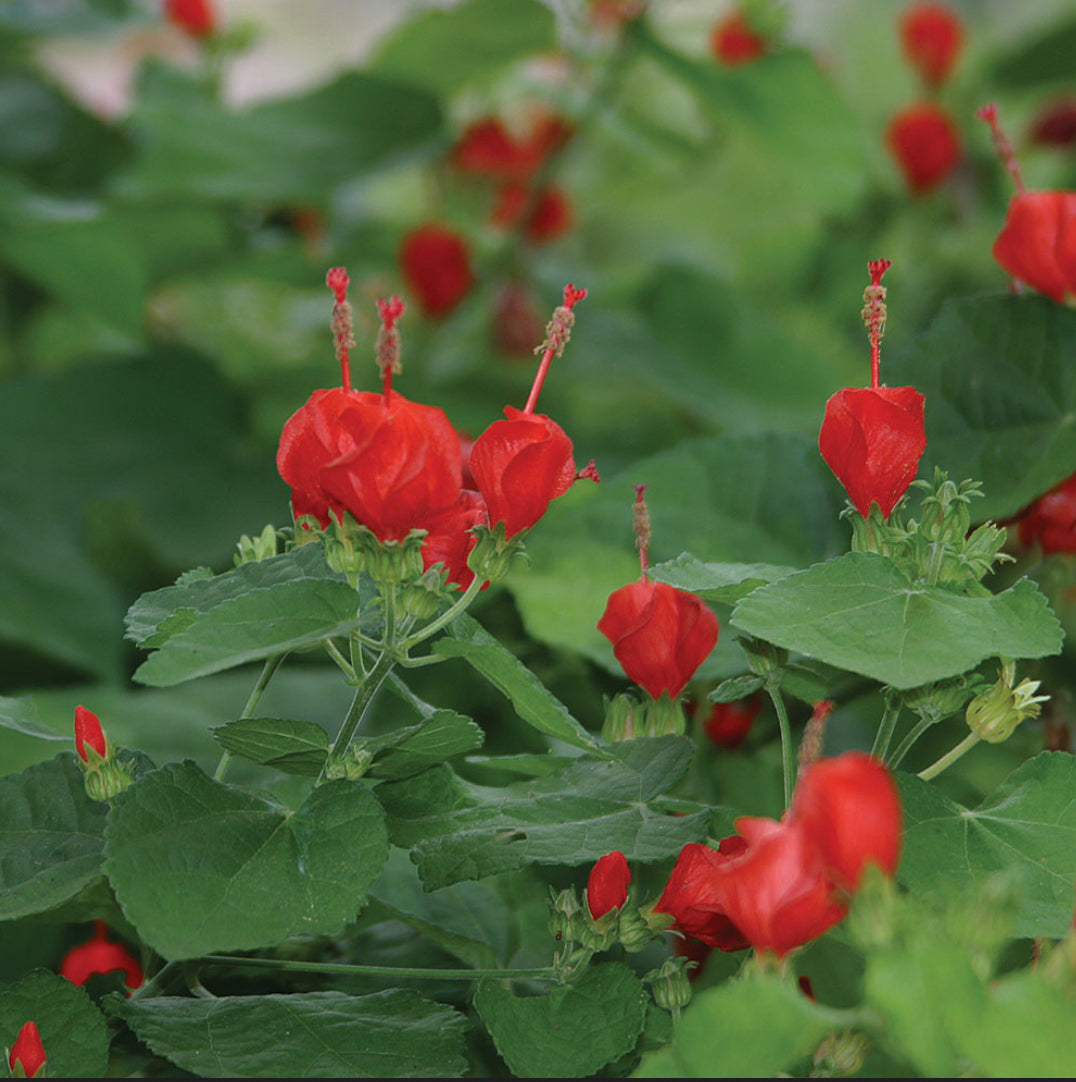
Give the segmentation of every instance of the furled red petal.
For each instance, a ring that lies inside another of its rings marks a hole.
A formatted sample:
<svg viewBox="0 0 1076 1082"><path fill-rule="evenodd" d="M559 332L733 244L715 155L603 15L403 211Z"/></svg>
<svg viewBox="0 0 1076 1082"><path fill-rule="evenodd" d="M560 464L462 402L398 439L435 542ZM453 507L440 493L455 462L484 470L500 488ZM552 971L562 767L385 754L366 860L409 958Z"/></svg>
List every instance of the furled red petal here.
<svg viewBox="0 0 1076 1082"><path fill-rule="evenodd" d="M1074 474L1033 502L1017 519L1020 543L1027 547L1037 543L1045 553L1076 553L1076 474Z"/></svg>
<svg viewBox="0 0 1076 1082"><path fill-rule="evenodd" d="M621 851L612 851L599 859L593 867L588 878L586 893L588 905L593 918L597 920L611 910L623 906L627 899L627 889L631 881L631 875L626 856Z"/></svg>
<svg viewBox="0 0 1076 1082"><path fill-rule="evenodd" d="M845 388L833 395L827 403L819 438L819 448L822 456L844 487L854 505L865 518L873 501L878 503L884 517L888 516L915 477L919 461L926 445L923 396L912 387Z"/></svg>
<svg viewBox="0 0 1076 1082"><path fill-rule="evenodd" d="M734 9L730 14L713 27L710 37L710 45L713 56L725 66L737 66L755 60L765 53L767 46L766 39L752 30L743 12Z"/></svg>
<svg viewBox="0 0 1076 1082"><path fill-rule="evenodd" d="M399 257L401 271L410 291L424 315L431 319L443 319L457 306L470 289L475 279L468 243L461 235L439 224L425 224L407 233L400 242Z"/></svg>
<svg viewBox="0 0 1076 1082"><path fill-rule="evenodd" d="M472 473L488 507L490 525L504 521L508 538L532 526L543 516L551 500L563 494L573 483L576 472L571 441L558 424L545 415L525 413L512 407L505 407L506 420L493 422L476 440L471 452L470 463Z"/></svg>
<svg viewBox="0 0 1076 1082"><path fill-rule="evenodd" d="M476 538L470 531L478 524L488 524L488 513L483 499L480 493L464 489L460 493L456 504L433 518L419 524L420 528L428 529L428 533L422 547L423 566L427 569L438 563L443 563L448 576L447 581L455 584L460 589L466 589L474 579L474 573L467 565L467 558L474 546Z"/></svg>
<svg viewBox="0 0 1076 1082"><path fill-rule="evenodd" d="M711 742L717 746L732 750L738 748L745 740L763 706L763 699L758 693L744 700L726 703L721 702L713 703L711 710L703 722L703 728Z"/></svg>
<svg viewBox="0 0 1076 1082"><path fill-rule="evenodd" d="M612 643L614 653L629 678L656 699L665 691L673 698L677 697L716 644L719 628L717 617L705 602L696 596L664 584L643 580L620 587L610 595L605 611L596 626Z"/></svg>
<svg viewBox="0 0 1076 1082"><path fill-rule="evenodd" d="M958 55L963 41L963 27L956 13L945 4L933 2L915 3L906 9L897 22L903 53L910 65L915 68L928 86L937 87L947 80Z"/></svg>
<svg viewBox="0 0 1076 1082"><path fill-rule="evenodd" d="M94 938L71 949L61 962L59 974L78 986L85 985L92 975L123 971L126 987L137 988L143 983L143 972L139 963L122 944L108 940L104 921L98 921Z"/></svg>
<svg viewBox="0 0 1076 1082"><path fill-rule="evenodd" d="M14 1074L17 1064L21 1065L25 1078L33 1078L46 1063L46 1055L36 1022L31 1020L23 1024L10 1051L8 1059L10 1071Z"/></svg>
<svg viewBox="0 0 1076 1082"><path fill-rule="evenodd" d="M956 168L962 158L962 148L958 131L948 112L934 102L920 102L904 108L892 118L886 133L886 143L898 164L910 191L917 195L925 194L944 181Z"/></svg>
<svg viewBox="0 0 1076 1082"><path fill-rule="evenodd" d="M848 892L858 887L866 867L873 863L889 876L894 874L900 859L903 819L900 798L891 774L879 761L864 753L852 751L833 758L817 760L800 775L788 819L799 823L813 844L820 850L827 872L836 885Z"/></svg>
<svg viewBox="0 0 1076 1082"><path fill-rule="evenodd" d="M1025 193L1010 200L1006 221L992 248L993 256L1003 269L1032 288L1060 303L1071 295L1076 296L1076 192L1047 191Z"/></svg>
<svg viewBox="0 0 1076 1082"><path fill-rule="evenodd" d="M87 744L91 747L103 758L107 758L107 742L99 721L96 715L80 704L75 710L74 721L74 732L76 751L83 761L88 762L88 757L85 749Z"/></svg>

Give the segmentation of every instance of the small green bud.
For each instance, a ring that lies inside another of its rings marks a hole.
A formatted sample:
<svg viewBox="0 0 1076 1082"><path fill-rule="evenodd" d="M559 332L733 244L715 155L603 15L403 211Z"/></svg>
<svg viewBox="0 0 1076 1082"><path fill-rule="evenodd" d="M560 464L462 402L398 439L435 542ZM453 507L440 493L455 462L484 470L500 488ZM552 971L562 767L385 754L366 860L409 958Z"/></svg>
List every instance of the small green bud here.
<svg viewBox="0 0 1076 1082"><path fill-rule="evenodd" d="M568 887L557 893L551 892L551 906L549 922L549 930L556 940L566 943L576 943L581 941L581 937L587 933L587 922L591 920L589 913L580 901L574 887Z"/></svg>
<svg viewBox="0 0 1076 1082"><path fill-rule="evenodd" d="M420 621L428 621L436 614L445 595L445 573L440 566L429 568L416 580L403 586L400 597L400 604L402 611Z"/></svg>
<svg viewBox="0 0 1076 1082"><path fill-rule="evenodd" d="M236 566L251 562L258 562L277 555L278 551L278 541L277 532L274 526L267 524L257 538L252 538L248 535L243 534L237 543L238 552L233 559Z"/></svg>
<svg viewBox="0 0 1076 1082"><path fill-rule="evenodd" d="M1048 700L1050 696L1038 696L1034 694L1041 682L1025 679L1015 686L1015 662L1005 661L1001 666L997 682L970 702L965 713L967 723L972 732L988 743L999 743L1008 739L1023 720L1038 716L1041 711L1041 703Z"/></svg>
<svg viewBox="0 0 1076 1082"><path fill-rule="evenodd" d="M619 693L611 699L605 699L605 717L602 730L602 739L608 743L629 740L642 735L645 721L645 706L628 693Z"/></svg>
<svg viewBox="0 0 1076 1082"><path fill-rule="evenodd" d="M624 949L630 953L636 953L642 950L657 938L661 933L655 932L645 917L638 908L625 906L620 913L618 930L619 940Z"/></svg>
<svg viewBox="0 0 1076 1082"><path fill-rule="evenodd" d="M819 1076L829 1077L854 1074L861 1069L871 1046L871 1042L865 1035L849 1030L831 1033L823 1040L814 1053L814 1063Z"/></svg>
<svg viewBox="0 0 1076 1082"><path fill-rule="evenodd" d="M133 783L133 772L115 756L106 760L102 760L97 764L84 768L84 778L85 790L90 799L101 802L110 802Z"/></svg>
<svg viewBox="0 0 1076 1082"><path fill-rule="evenodd" d="M656 1003L665 1010L677 1011L688 1005L692 996L692 991L688 971L697 964L679 956L669 958L658 968L645 975L643 980L649 984Z"/></svg>
<svg viewBox="0 0 1076 1082"><path fill-rule="evenodd" d="M940 721L962 709L969 698L975 694L977 682L963 675L955 678L925 684L914 688L891 693L899 696L904 705L924 718L935 722Z"/></svg>
<svg viewBox="0 0 1076 1082"><path fill-rule="evenodd" d="M746 636L739 636L738 640L746 653L749 667L752 673L760 677L767 678L783 669L788 664L788 651L764 640Z"/></svg>
<svg viewBox="0 0 1076 1082"><path fill-rule="evenodd" d="M493 582L499 581L507 575L514 557L523 551L527 530L521 530L510 539L506 538L506 527L503 521L491 528L479 524L472 529L477 540L467 559L467 565L480 580Z"/></svg>
<svg viewBox="0 0 1076 1082"><path fill-rule="evenodd" d="M367 772L374 759L374 754L367 749L361 741L353 744L341 755L337 757L330 757L325 768L325 779L330 780L342 778L353 781L361 779Z"/></svg>

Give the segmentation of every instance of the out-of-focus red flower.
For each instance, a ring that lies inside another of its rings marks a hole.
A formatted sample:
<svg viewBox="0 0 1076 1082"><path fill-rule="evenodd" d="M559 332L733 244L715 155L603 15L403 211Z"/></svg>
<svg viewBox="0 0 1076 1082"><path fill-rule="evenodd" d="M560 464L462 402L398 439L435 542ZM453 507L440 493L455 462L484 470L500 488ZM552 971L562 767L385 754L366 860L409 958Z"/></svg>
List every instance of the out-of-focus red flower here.
<svg viewBox="0 0 1076 1082"><path fill-rule="evenodd" d="M169 22L183 30L192 37L203 38L211 36L215 33L217 21L214 7L210 0L165 0L164 11Z"/></svg>
<svg viewBox="0 0 1076 1082"><path fill-rule="evenodd" d="M956 13L945 4L934 2L913 3L903 12L898 21L898 28L903 53L908 62L919 74L925 84L932 88L940 86L947 80L954 65L963 42L963 27Z"/></svg>
<svg viewBox="0 0 1076 1082"><path fill-rule="evenodd" d="M8 1061L12 1076L16 1076L17 1065L25 1078L34 1078L46 1062L46 1056L36 1022L27 1020L22 1026L9 1054Z"/></svg>
<svg viewBox="0 0 1076 1082"><path fill-rule="evenodd" d="M729 703L714 703L703 723L704 730L709 739L718 747L734 750L742 745L762 708L763 702L762 696L757 693L743 700Z"/></svg>
<svg viewBox="0 0 1076 1082"><path fill-rule="evenodd" d="M722 840L717 850L700 843L689 843L682 849L663 892L653 910L675 917L673 928L710 946L728 952L744 949L751 945L725 913L720 895L720 870L734 857L742 854L747 846L741 837L734 835Z"/></svg>
<svg viewBox="0 0 1076 1082"><path fill-rule="evenodd" d="M817 760L801 773L788 819L800 824L813 845L820 850L827 874L840 889L851 892L857 889L867 866L875 863L887 876L895 874L901 851L903 817L899 794L889 771L877 760L867 754L852 751L833 758Z"/></svg>
<svg viewBox="0 0 1076 1082"><path fill-rule="evenodd" d="M595 25L604 28L610 28L617 27L624 23L637 19L645 11L646 0L590 0L589 9L591 20Z"/></svg>
<svg viewBox="0 0 1076 1082"><path fill-rule="evenodd" d="M1016 518L1020 543L1028 549L1037 543L1045 553L1076 553L1076 474L1074 474L1039 497Z"/></svg>
<svg viewBox="0 0 1076 1082"><path fill-rule="evenodd" d="M470 459L471 470L488 509L490 526L504 521L508 538L535 524L545 513L550 502L568 490L576 476L572 442L560 426L546 415L528 413L507 405L504 412L507 419L494 422L475 440Z"/></svg>
<svg viewBox="0 0 1076 1082"><path fill-rule="evenodd" d="M627 890L632 878L625 854L619 851L612 851L599 859L592 868L588 878L586 893L588 905L593 919L597 920L613 909L623 906L627 899Z"/></svg>
<svg viewBox="0 0 1076 1082"><path fill-rule="evenodd" d="M824 459L841 482L856 509L866 518L874 501L886 518L914 479L926 444L924 421L924 397L912 387L843 388L828 400L819 436L819 449Z"/></svg>
<svg viewBox="0 0 1076 1082"><path fill-rule="evenodd" d="M573 224L574 212L569 198L558 186L550 185L534 196L532 206L526 219L525 232L533 242L548 242L568 231ZM526 185L521 182L512 181L501 185L491 219L493 223L503 228L511 228L515 226L533 199Z"/></svg>
<svg viewBox="0 0 1076 1082"><path fill-rule="evenodd" d="M1044 191L1018 193L1010 202L1005 223L992 248L994 258L1009 274L1061 304L1076 296L1076 192Z"/></svg>
<svg viewBox="0 0 1076 1082"><path fill-rule="evenodd" d="M767 42L765 38L754 31L748 22L743 12L735 10L714 26L711 32L710 40L711 52L718 61L727 66L735 66L750 62L762 56L767 51Z"/></svg>
<svg viewBox="0 0 1076 1082"><path fill-rule="evenodd" d="M59 974L78 986L85 985L92 975L123 971L125 985L130 989L138 988L143 982L143 972L139 963L123 945L108 939L105 921L97 920L93 938L71 949L65 956L60 967Z"/></svg>
<svg viewBox="0 0 1076 1082"><path fill-rule="evenodd" d="M402 239L399 251L399 260L402 274L421 311L430 319L440 319L450 314L469 291L475 279L468 242L460 234L440 224L428 223L411 230Z"/></svg>
<svg viewBox="0 0 1076 1082"><path fill-rule="evenodd" d="M665 584L644 579L620 587L610 595L606 608L597 626L612 644L614 653L629 678L656 699L664 692L676 698L717 643L719 631L718 619L708 605L697 596Z"/></svg>
<svg viewBox="0 0 1076 1082"><path fill-rule="evenodd" d="M532 359L535 347L542 342L545 331L545 324L534 295L527 285L519 281L506 281L494 298L491 325L492 340L499 352L510 358Z"/></svg>
<svg viewBox="0 0 1076 1082"><path fill-rule="evenodd" d="M886 133L886 144L896 161L911 192L916 195L923 195L934 189L949 177L960 163L962 156L961 140L953 120L944 108L932 101L913 104L901 110L891 120Z"/></svg>
<svg viewBox="0 0 1076 1082"><path fill-rule="evenodd" d="M86 750L87 745L95 750L102 759L107 758L107 742L99 721L96 715L83 706L79 705L75 708L74 723L74 734L76 750L81 759L85 762L90 762Z"/></svg>
<svg viewBox="0 0 1076 1082"><path fill-rule="evenodd" d="M1065 98L1047 104L1030 123L1028 138L1031 143L1043 146L1067 147L1076 142L1076 99Z"/></svg>
<svg viewBox="0 0 1076 1082"><path fill-rule="evenodd" d="M450 154L450 161L454 167L462 172L503 179L516 178L525 167L519 145L515 139L500 120L494 117L486 117L471 124L464 130Z"/></svg>

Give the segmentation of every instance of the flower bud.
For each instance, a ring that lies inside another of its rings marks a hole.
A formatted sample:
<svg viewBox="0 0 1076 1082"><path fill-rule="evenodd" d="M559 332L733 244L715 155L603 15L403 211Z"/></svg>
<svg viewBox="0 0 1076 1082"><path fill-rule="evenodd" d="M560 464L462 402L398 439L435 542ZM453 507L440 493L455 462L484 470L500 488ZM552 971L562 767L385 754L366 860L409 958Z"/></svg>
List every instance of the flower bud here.
<svg viewBox="0 0 1076 1082"><path fill-rule="evenodd" d="M74 728L76 751L83 762L91 767L110 758L110 752L105 734L96 715L80 704L75 710Z"/></svg>
<svg viewBox="0 0 1076 1082"><path fill-rule="evenodd" d="M518 533L510 538L506 538L506 524L502 521L491 527L480 524L472 528L476 538L476 543L467 557L467 567L482 581L496 582L505 577L515 556L524 550L525 531Z"/></svg>
<svg viewBox="0 0 1076 1082"><path fill-rule="evenodd" d="M85 790L90 799L100 802L109 802L130 786L134 780L132 771L116 757L95 766L86 769L84 778Z"/></svg>
<svg viewBox="0 0 1076 1082"><path fill-rule="evenodd" d="M649 984L656 1003L665 1010L677 1011L690 1003L692 992L688 972L696 964L687 959L679 956L669 958L657 969L652 971L642 979Z"/></svg>
<svg viewBox="0 0 1076 1082"><path fill-rule="evenodd" d="M243 534L237 543L238 552L233 559L236 566L249 562L258 562L277 555L278 549L277 532L271 524L267 524L259 536L253 539L249 535Z"/></svg>
<svg viewBox="0 0 1076 1082"><path fill-rule="evenodd" d="M749 668L756 676L767 677L781 670L787 663L789 654L787 650L766 641L747 636L739 636L738 641L746 653Z"/></svg>
<svg viewBox="0 0 1076 1082"><path fill-rule="evenodd" d="M549 921L549 930L556 940L568 943L580 942L586 928L587 916L574 888L569 886L558 893L551 893L551 905Z"/></svg>
<svg viewBox="0 0 1076 1082"><path fill-rule="evenodd" d="M619 943L628 953L637 953L645 948L664 932L667 923L660 919L654 921L653 917L664 918L664 914L646 915L634 906L628 906L620 911L618 926Z"/></svg>
<svg viewBox="0 0 1076 1082"><path fill-rule="evenodd" d="M607 743L633 739L643 734L645 727L646 705L637 700L629 693L621 693L605 701L605 716L602 729L602 738Z"/></svg>
<svg viewBox="0 0 1076 1082"><path fill-rule="evenodd" d="M406 584L402 589L400 599L401 608L404 613L420 621L426 621L432 618L437 612L444 594L444 573L436 568L429 568L413 582Z"/></svg>
<svg viewBox="0 0 1076 1082"><path fill-rule="evenodd" d="M854 1074L861 1069L871 1046L870 1041L865 1035L849 1030L832 1033L823 1040L814 1053L814 1064L818 1070L830 1076Z"/></svg>
<svg viewBox="0 0 1076 1082"><path fill-rule="evenodd" d="M35 1078L46 1064L46 1056L36 1022L28 1020L21 1028L8 1056L9 1068L13 1078Z"/></svg>
<svg viewBox="0 0 1076 1082"><path fill-rule="evenodd" d="M365 775L374 759L374 755L361 742L352 744L343 754L336 757L330 757L325 768L325 779L332 780L343 778L352 781L357 781Z"/></svg>
<svg viewBox="0 0 1076 1082"><path fill-rule="evenodd" d="M1048 700L1050 696L1035 696L1040 682L1026 679L1014 686L1015 674L1015 663L1008 661L1002 664L997 682L970 702L965 713L967 723L972 732L988 743L1000 743L1008 739L1023 720L1038 716L1041 710L1041 703Z"/></svg>
<svg viewBox="0 0 1076 1082"><path fill-rule="evenodd" d="M615 850L606 854L597 861L589 874L586 892L587 903L592 917L596 922L611 911L622 908L627 900L627 890L632 878L626 857L622 852Z"/></svg>

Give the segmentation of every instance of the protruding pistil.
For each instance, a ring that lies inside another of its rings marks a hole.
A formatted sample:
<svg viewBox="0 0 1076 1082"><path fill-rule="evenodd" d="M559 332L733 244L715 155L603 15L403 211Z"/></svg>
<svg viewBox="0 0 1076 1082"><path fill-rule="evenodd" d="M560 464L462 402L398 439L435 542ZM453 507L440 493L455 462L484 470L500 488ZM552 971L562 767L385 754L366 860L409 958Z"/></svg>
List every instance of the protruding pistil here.
<svg viewBox="0 0 1076 1082"><path fill-rule="evenodd" d="M400 349L399 333L396 327L396 322L403 313L405 306L400 297L394 296L387 300L379 300L377 304L381 322L376 345L376 357L383 382L383 391L386 397L390 394L392 375L401 372L402 368L399 357Z"/></svg>
<svg viewBox="0 0 1076 1082"><path fill-rule="evenodd" d="M542 344L535 348L535 352L543 355L523 413L533 413L553 355L560 357L569 341L574 322L574 306L587 295L586 289L578 288L569 283L565 288L563 303L554 310L552 317L546 328L546 336Z"/></svg>
<svg viewBox="0 0 1076 1082"><path fill-rule="evenodd" d="M880 384L880 343L885 330L886 316L886 288L881 285L881 279L893 262L884 259L868 262L868 269L871 280L863 295L864 305L861 314L870 338L871 360L871 387L878 388Z"/></svg>
<svg viewBox="0 0 1076 1082"><path fill-rule="evenodd" d="M353 329L353 315L352 308L346 297L350 279L344 267L336 267L329 270L326 277L326 284L333 293L335 298L331 324L334 341L335 355L340 365L342 384L345 391L351 391L349 351L355 344Z"/></svg>

